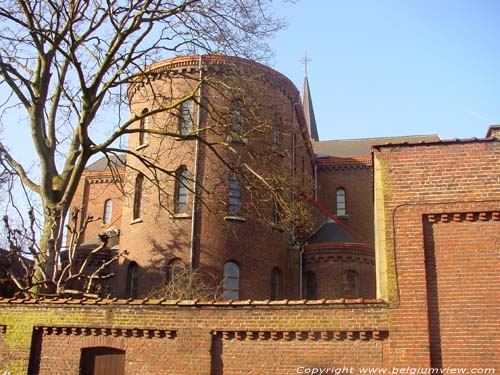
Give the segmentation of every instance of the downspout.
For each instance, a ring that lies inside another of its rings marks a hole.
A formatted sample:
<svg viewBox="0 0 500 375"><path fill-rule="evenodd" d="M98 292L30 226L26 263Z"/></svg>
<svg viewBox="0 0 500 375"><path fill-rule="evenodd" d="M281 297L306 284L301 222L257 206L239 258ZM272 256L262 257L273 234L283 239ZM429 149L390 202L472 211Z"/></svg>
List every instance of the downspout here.
<svg viewBox="0 0 500 375"><path fill-rule="evenodd" d="M299 298L302 299L304 298L304 287L303 282L304 284L303 277L303 259L304 247L303 243L300 244L299 253L299 289L300 287L299 294Z"/></svg>
<svg viewBox="0 0 500 375"><path fill-rule="evenodd" d="M195 157L194 161L193 182L193 194L192 207L191 230L190 257L189 263L191 272L194 270L195 237L196 233L196 216L197 208L198 182L199 144L198 138L200 135L199 130L201 126L201 116L202 86L202 81L203 77L202 68L202 55L199 55L199 78L198 101L198 109L196 123L196 127L195 131L197 136L195 142Z"/></svg>
<svg viewBox="0 0 500 375"><path fill-rule="evenodd" d="M292 108L292 120L291 124L292 132L292 151L291 155L292 157L291 164L292 186L292 194L291 198L292 202L292 210L291 233L291 244L295 246L295 189L296 167L295 163L296 161L296 137L294 125L296 110L297 103L293 103Z"/></svg>

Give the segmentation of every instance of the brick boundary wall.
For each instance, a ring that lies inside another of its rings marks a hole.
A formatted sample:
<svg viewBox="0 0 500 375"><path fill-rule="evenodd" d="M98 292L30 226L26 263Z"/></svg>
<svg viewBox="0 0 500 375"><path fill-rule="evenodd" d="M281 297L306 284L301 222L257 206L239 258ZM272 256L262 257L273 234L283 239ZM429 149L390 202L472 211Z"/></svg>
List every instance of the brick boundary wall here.
<svg viewBox="0 0 500 375"><path fill-rule="evenodd" d="M0 326L6 327L0 335L0 373L43 375L79 374L82 349L96 347L109 347L126 351L125 374L208 374L212 375L233 374L294 374L302 367L381 367L386 363L390 337L387 305L380 300L258 301L212 302L182 301L119 301L103 300L89 301L62 299L49 301L0 299Z"/></svg>

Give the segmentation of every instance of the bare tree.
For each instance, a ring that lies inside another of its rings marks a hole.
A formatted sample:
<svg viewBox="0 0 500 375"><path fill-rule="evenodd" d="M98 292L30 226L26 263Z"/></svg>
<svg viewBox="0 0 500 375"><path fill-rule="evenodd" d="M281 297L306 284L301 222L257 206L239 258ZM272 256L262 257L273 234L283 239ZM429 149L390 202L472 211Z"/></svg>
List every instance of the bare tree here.
<svg viewBox="0 0 500 375"><path fill-rule="evenodd" d="M143 79L141 74L146 66L161 58L178 54L212 52L262 59L270 53L265 40L283 27L283 22L270 14L270 0L183 0L177 1L155 0L71 0L4 0L0 5L0 85L8 94L3 109L2 126L26 126L29 130L39 172L33 173L17 159L12 145L0 141L0 157L6 167L20 178L24 186L39 196L43 211L41 237L36 240L37 247L33 254L33 281L30 288L23 287L27 293L57 292L58 252L63 236L64 222L80 178L89 159L96 154L109 154L117 151L116 142L133 131L131 127L147 115L142 114L122 120L121 107L127 105L126 89L130 83ZM169 111L196 94L194 89L192 94L162 105L156 111ZM116 121L107 136L101 131L102 123L111 121L103 116L109 111L118 115L110 120ZM20 125L8 119L9 112L24 120Z"/></svg>

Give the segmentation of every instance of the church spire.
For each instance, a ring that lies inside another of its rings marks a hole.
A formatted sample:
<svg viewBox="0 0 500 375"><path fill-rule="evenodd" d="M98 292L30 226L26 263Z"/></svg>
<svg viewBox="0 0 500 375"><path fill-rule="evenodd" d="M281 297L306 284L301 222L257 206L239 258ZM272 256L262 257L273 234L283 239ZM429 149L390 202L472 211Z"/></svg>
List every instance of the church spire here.
<svg viewBox="0 0 500 375"><path fill-rule="evenodd" d="M303 87L302 92L302 104L304 111L306 122L310 137L312 141L319 141L319 138L317 128L311 96L310 91L307 74L307 64L310 60L307 56L307 51L305 55L301 61L305 64L305 75Z"/></svg>

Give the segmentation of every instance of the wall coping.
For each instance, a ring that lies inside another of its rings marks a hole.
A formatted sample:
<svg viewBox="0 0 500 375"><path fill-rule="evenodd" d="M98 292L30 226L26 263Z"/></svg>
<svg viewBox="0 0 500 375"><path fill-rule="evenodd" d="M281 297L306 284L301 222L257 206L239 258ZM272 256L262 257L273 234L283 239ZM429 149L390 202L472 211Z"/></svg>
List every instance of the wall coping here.
<svg viewBox="0 0 500 375"><path fill-rule="evenodd" d="M334 307L344 308L347 307L388 307L387 303L380 299L366 299L362 298L354 299L341 299L329 300L325 299L317 300L281 300L277 301L267 300L231 300L227 301L215 300L208 301L196 300L190 300L142 299L110 299L96 298L98 299L84 298L79 299L71 298L10 298L0 297L0 307L9 305L22 306L43 305L66 306L107 306L111 305L122 306L168 306L181 308L184 307L229 307L233 308L277 307Z"/></svg>

